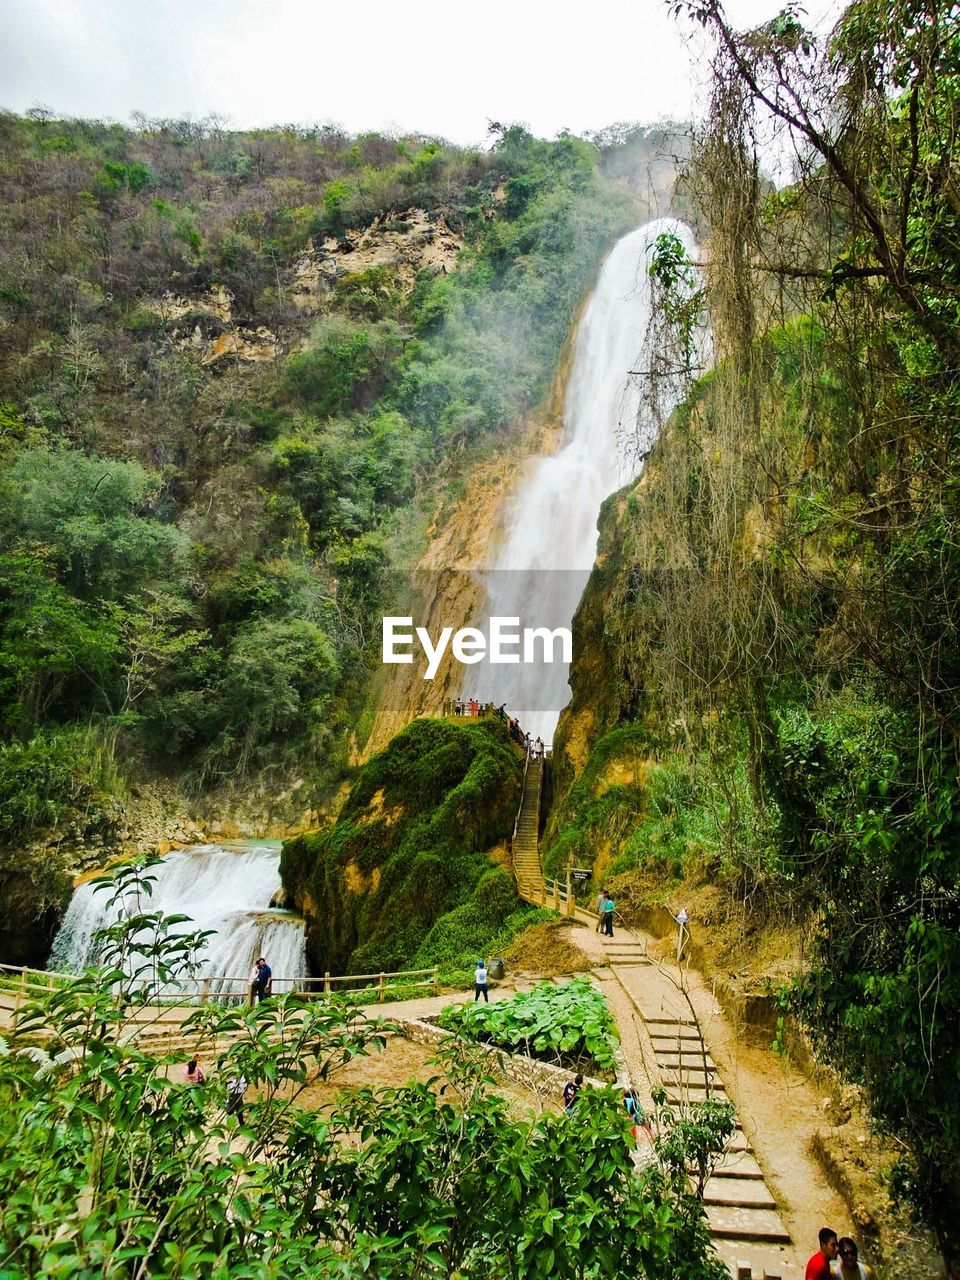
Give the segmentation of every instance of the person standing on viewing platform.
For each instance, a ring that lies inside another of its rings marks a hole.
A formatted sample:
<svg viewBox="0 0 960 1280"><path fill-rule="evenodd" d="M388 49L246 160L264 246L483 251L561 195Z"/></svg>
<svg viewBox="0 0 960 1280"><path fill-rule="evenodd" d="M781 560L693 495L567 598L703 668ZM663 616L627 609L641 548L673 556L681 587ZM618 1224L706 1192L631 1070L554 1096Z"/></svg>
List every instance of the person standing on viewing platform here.
<svg viewBox="0 0 960 1280"><path fill-rule="evenodd" d="M256 963L256 976L254 987L257 1000L261 1002L272 995L272 970L264 957L259 957Z"/></svg>
<svg viewBox="0 0 960 1280"><path fill-rule="evenodd" d="M475 988L474 1001L477 1002L482 994L484 1001L489 1004L488 979L488 975L485 963L482 959L477 962L475 973Z"/></svg>
<svg viewBox="0 0 960 1280"><path fill-rule="evenodd" d="M595 909L598 917L596 928L596 932L602 932L604 927L604 914L607 895L605 890L601 889L596 900Z"/></svg>

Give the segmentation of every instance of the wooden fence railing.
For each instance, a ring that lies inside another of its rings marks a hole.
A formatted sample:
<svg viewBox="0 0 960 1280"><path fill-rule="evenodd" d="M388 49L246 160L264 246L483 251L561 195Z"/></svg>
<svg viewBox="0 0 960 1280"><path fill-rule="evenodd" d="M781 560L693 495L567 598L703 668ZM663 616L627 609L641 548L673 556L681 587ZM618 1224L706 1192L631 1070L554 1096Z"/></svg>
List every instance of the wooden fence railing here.
<svg viewBox="0 0 960 1280"><path fill-rule="evenodd" d="M409 988L429 987L435 994L439 994L439 967L354 975L334 975L328 972L321 977L273 978L271 995L279 995L294 992L307 999L329 996L339 989L356 996L375 994L377 1002L384 1002L388 993ZM248 976L213 975L180 980L172 987L151 998L150 1004L176 1005L215 1002L253 1002L253 992ZM0 964L0 1009L14 1009L24 1003L62 988L79 979L75 975Z"/></svg>

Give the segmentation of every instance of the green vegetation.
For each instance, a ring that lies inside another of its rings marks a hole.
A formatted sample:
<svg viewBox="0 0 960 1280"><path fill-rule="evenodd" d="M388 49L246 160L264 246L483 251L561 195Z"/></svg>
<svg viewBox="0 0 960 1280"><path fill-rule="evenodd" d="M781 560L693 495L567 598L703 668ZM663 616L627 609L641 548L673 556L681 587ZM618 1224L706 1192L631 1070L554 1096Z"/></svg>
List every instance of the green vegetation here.
<svg viewBox="0 0 960 1280"><path fill-rule="evenodd" d="M518 929L541 918L542 914L520 903L511 874L491 861L490 850L510 834L519 800L522 759L497 723L418 719L394 738L386 749L361 768L335 823L322 831L285 841L280 870L287 891L308 917L308 954L315 972L364 973L439 965L446 980L465 981L477 957L493 947L503 947Z"/></svg>
<svg viewBox="0 0 960 1280"><path fill-rule="evenodd" d="M604 997L588 978L576 978L560 985L549 982L542 983L528 993L520 993L508 1001L447 1007L440 1015L440 1025L455 1030L468 1037L491 1043L512 1052L519 1051L548 1060L574 1064L583 1071L615 1071L616 1027Z"/></svg>
<svg viewBox="0 0 960 1280"><path fill-rule="evenodd" d="M675 368L690 352L691 308L706 306L717 366L690 391L649 461L643 484L608 507L602 544L609 552L580 612L581 632L597 639L574 674L575 710L560 732L558 758L580 712L601 710L594 757L572 790L566 777L550 835L552 864L599 847L605 871L639 869L719 879L749 919L806 921L809 942L792 1001L825 1058L866 1088L878 1126L896 1135L904 1152L890 1184L929 1214L952 1266L958 1257L960 1104L954 1084L960 1047L960 830L958 661L960 423L960 220L949 174L957 164L960 69L954 8L853 0L825 42L803 29L795 7L749 34L730 31L715 0L676 4L715 36L713 96L694 154L689 190L699 200L711 266L702 287L667 244L654 282L665 303L658 335ZM772 111L808 158L794 186L775 192L760 180L753 123Z"/></svg>
<svg viewBox="0 0 960 1280"><path fill-rule="evenodd" d="M23 1279L147 1275L163 1280L288 1276L297 1272L390 1280L442 1277L582 1280L584 1275L653 1280L720 1280L726 1272L713 1253L702 1205L689 1191L685 1166L692 1156L678 1127L668 1160L637 1171L632 1162L627 1118L616 1095L583 1092L575 1115L517 1115L486 1076L484 1063L458 1042L441 1055L433 1082L341 1094L320 1112L303 1107L303 1092L358 1056L383 1049L385 1028L350 1009L272 999L249 1010L200 1009L185 1025L208 1078L193 1088L182 1082L183 1053L151 1057L128 1033L130 1019L143 1012L163 984L188 970L201 940L172 934L169 921L138 906L149 899L149 871L129 866L117 874L112 896L127 911L106 934L103 966L63 986L22 1014L18 1036L0 1044L0 1269ZM250 1085L240 1113L228 1113L229 1081L241 1074Z"/></svg>
<svg viewBox="0 0 960 1280"><path fill-rule="evenodd" d="M139 120L136 128L36 115L0 117L0 331L0 542L0 743L17 749L91 725L114 737L131 776L164 772L187 789L236 785L252 774L299 772L308 804L347 774L347 740L376 660L373 623L394 585L390 570L408 565L438 492L504 439L549 384L573 314L606 248L635 218L634 205L603 182L594 145L568 136L544 143L517 127L497 127L488 153L464 151L430 138L347 137L333 128L228 132L219 121ZM77 757L77 782L10 799L20 841L78 822L71 797L92 765ZM405 243L397 260L355 270L350 253L366 228ZM451 249L444 267L425 266L436 238ZM298 294L303 264L318 266L316 281Z"/></svg>

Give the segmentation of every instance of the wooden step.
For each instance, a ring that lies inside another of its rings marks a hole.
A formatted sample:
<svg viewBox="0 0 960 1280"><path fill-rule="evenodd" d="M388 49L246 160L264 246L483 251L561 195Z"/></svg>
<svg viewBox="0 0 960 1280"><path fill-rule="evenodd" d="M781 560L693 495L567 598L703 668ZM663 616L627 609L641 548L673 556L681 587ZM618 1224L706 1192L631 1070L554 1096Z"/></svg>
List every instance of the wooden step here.
<svg viewBox="0 0 960 1280"><path fill-rule="evenodd" d="M766 1244L758 1242L741 1242L716 1239L715 1244L719 1256L729 1269L732 1280L744 1273L752 1275L752 1280L764 1280L775 1277L779 1280L803 1280L803 1266L784 1245Z"/></svg>
<svg viewBox="0 0 960 1280"><path fill-rule="evenodd" d="M661 1071L661 1079L668 1092L673 1089L705 1091L708 1087L716 1093L726 1094L726 1090L722 1081L709 1076L705 1076L702 1072L698 1073L679 1075L673 1073Z"/></svg>
<svg viewBox="0 0 960 1280"><path fill-rule="evenodd" d="M672 1107L689 1106L699 1102L710 1101L724 1102L729 1101L722 1086L715 1086L710 1094L705 1089L696 1087L682 1088L678 1091L677 1086L664 1081L667 1098L667 1104Z"/></svg>
<svg viewBox="0 0 960 1280"><path fill-rule="evenodd" d="M693 1068L702 1070L705 1063L707 1069L712 1072L718 1070L708 1050L701 1052L690 1051L679 1054L655 1047L654 1052L658 1065L662 1067L685 1069Z"/></svg>
<svg viewBox="0 0 960 1280"><path fill-rule="evenodd" d="M792 1241L776 1210L756 1208L708 1206L706 1213L711 1232L716 1237L724 1239L788 1244Z"/></svg>
<svg viewBox="0 0 960 1280"><path fill-rule="evenodd" d="M739 1208L743 1207L776 1210L776 1203L765 1184L762 1180L750 1179L718 1178L712 1177L705 1184L703 1204L719 1207Z"/></svg>
<svg viewBox="0 0 960 1280"><path fill-rule="evenodd" d="M729 1178L736 1179L763 1180L764 1176L754 1156L739 1152L735 1153L726 1152L714 1169L712 1177L723 1179Z"/></svg>

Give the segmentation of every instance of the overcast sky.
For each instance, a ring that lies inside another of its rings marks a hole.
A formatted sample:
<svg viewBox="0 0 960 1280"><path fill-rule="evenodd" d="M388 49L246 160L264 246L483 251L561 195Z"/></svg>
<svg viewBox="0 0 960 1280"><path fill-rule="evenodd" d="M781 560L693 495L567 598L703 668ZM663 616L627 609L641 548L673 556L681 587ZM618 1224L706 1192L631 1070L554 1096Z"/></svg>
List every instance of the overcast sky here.
<svg viewBox="0 0 960 1280"><path fill-rule="evenodd" d="M323 0L0 0L0 106L19 112L41 104L63 115L128 120L133 111L167 118L220 112L237 128L286 122L335 121L351 131L394 129L436 134L464 144L483 141L488 119L523 122L540 136L552 136L564 128L580 133L614 122L689 117L693 110L696 51L667 14L665 0L587 0L573 8L537 0L492 0L468 5L451 0L372 0L354 5ZM726 10L736 25L755 25L782 9L785 0L727 0ZM826 0L808 5L813 18L823 11Z"/></svg>

